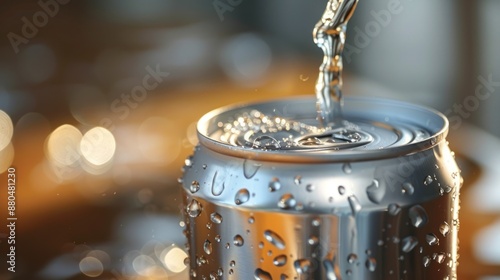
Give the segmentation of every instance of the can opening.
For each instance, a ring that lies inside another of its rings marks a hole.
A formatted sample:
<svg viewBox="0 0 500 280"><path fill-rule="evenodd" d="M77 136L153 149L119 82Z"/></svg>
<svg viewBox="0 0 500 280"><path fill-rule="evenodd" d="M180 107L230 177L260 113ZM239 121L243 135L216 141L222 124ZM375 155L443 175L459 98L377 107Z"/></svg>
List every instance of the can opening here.
<svg viewBox="0 0 500 280"><path fill-rule="evenodd" d="M301 97L242 105L235 105L221 108L208 113L198 122L198 136L201 144L217 152L240 157L271 161L333 162L340 161L359 161L400 156L428 149L436 145L445 138L448 130L448 121L444 115L432 109L399 101L371 98L346 98L344 106L344 116L347 122L342 128L326 130L320 128L316 119L315 99L310 97Z"/></svg>

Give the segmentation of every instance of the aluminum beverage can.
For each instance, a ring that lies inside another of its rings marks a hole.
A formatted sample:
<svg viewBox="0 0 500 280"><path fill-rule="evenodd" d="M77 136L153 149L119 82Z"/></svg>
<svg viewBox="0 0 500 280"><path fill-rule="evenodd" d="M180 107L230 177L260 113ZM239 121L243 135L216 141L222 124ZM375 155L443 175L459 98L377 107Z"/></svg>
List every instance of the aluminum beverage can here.
<svg viewBox="0 0 500 280"><path fill-rule="evenodd" d="M344 118L350 122L351 129L338 129L333 133L316 128L315 99L303 97L228 107L209 112L198 123L199 144L195 148L194 154L186 159L182 180L183 190L183 209L191 279L331 279L456 279L459 193L463 178L447 143L448 121L444 115L431 109L402 102L380 99L346 98L343 110Z"/></svg>

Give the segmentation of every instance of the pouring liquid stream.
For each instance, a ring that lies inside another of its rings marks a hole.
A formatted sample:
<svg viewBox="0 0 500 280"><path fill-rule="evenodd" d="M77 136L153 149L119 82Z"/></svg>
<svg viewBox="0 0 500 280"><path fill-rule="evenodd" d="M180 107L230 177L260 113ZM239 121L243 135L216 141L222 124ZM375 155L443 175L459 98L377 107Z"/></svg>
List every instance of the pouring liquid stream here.
<svg viewBox="0 0 500 280"><path fill-rule="evenodd" d="M343 82L342 78L343 64L342 55L345 45L347 25L357 6L359 0L329 0L325 11L322 17L315 27L313 33L314 42L323 50L324 55L323 62L319 69L319 76L316 83L315 89L317 100L317 104L318 118L322 126L326 128L342 125L342 90Z"/></svg>

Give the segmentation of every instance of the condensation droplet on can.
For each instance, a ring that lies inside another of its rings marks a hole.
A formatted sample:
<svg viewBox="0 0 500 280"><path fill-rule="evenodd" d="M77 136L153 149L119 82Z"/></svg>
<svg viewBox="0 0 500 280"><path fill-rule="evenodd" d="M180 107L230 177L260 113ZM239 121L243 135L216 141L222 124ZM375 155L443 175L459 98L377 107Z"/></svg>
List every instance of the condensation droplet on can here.
<svg viewBox="0 0 500 280"><path fill-rule="evenodd" d="M360 210L361 212L362 207L358 200L356 196L352 195L348 197L348 201L351 209L352 215L354 215L355 216Z"/></svg>
<svg viewBox="0 0 500 280"><path fill-rule="evenodd" d="M418 244L418 240L413 236L407 236L409 237L405 237L402 241L402 246L401 248L403 252L408 253L412 251Z"/></svg>
<svg viewBox="0 0 500 280"><path fill-rule="evenodd" d="M302 176L298 175L294 177L294 182L296 185L300 185L302 182Z"/></svg>
<svg viewBox="0 0 500 280"><path fill-rule="evenodd" d="M246 159L243 163L243 172L246 179L250 179L254 177L258 171L262 164L256 162L251 160Z"/></svg>
<svg viewBox="0 0 500 280"><path fill-rule="evenodd" d="M349 264L355 264L355 263L358 259L357 255L352 253L348 255L347 260Z"/></svg>
<svg viewBox="0 0 500 280"><path fill-rule="evenodd" d="M413 195L415 190L412 184L408 182L404 183L403 182L402 189L402 193L408 195Z"/></svg>
<svg viewBox="0 0 500 280"><path fill-rule="evenodd" d="M210 218L213 223L218 224L222 223L223 219L222 217L219 213L215 212L213 213L211 213Z"/></svg>
<svg viewBox="0 0 500 280"><path fill-rule="evenodd" d="M281 189L281 184L278 178L273 178L269 184L268 188L270 192L275 192Z"/></svg>
<svg viewBox="0 0 500 280"><path fill-rule="evenodd" d="M204 252L208 255L210 255L212 252L212 244L209 240L205 240L204 244L203 245Z"/></svg>
<svg viewBox="0 0 500 280"><path fill-rule="evenodd" d="M192 182L189 189L192 194L193 194L199 191L200 187L200 186L198 181L192 181Z"/></svg>
<svg viewBox="0 0 500 280"><path fill-rule="evenodd" d="M389 204L388 209L388 211L389 215L393 216L397 216L401 211L401 207L397 204Z"/></svg>
<svg viewBox="0 0 500 280"><path fill-rule="evenodd" d="M312 245L316 245L320 242L319 241L318 237L314 236L315 235L311 235L308 240L308 244L312 246Z"/></svg>
<svg viewBox="0 0 500 280"><path fill-rule="evenodd" d="M343 164L342 168L345 174L351 174L352 172L352 168L350 163L347 163Z"/></svg>
<svg viewBox="0 0 500 280"><path fill-rule="evenodd" d="M306 259L299 259L294 262L294 267L297 273L300 274L306 274L310 272L312 268L312 264L310 260Z"/></svg>
<svg viewBox="0 0 500 280"><path fill-rule="evenodd" d="M450 228L449 224L447 222L443 222L443 224L441 224L439 230L441 234L445 237L449 234Z"/></svg>
<svg viewBox="0 0 500 280"><path fill-rule="evenodd" d="M371 184L371 185L367 187L366 191L367 195L371 202L378 204L380 203L385 195L386 190L385 188L385 184L380 184L378 180L374 179Z"/></svg>
<svg viewBox="0 0 500 280"><path fill-rule="evenodd" d="M236 205L240 205L247 202L250 198L250 194L248 190L246 189L241 189L236 193L234 201Z"/></svg>
<svg viewBox="0 0 500 280"><path fill-rule="evenodd" d="M216 196L220 196L223 192L225 188L224 182L217 182L218 172L216 171L213 177L212 182L212 187L211 189L212 195Z"/></svg>
<svg viewBox="0 0 500 280"><path fill-rule="evenodd" d="M338 191L340 195L344 195L346 191L345 187L343 186L339 186L338 189Z"/></svg>
<svg viewBox="0 0 500 280"><path fill-rule="evenodd" d="M283 250L286 246L284 241L281 236L280 236L276 233L270 230L266 230L265 232L264 230L264 236L266 240L279 249Z"/></svg>
<svg viewBox="0 0 500 280"><path fill-rule="evenodd" d="M281 196L280 199L277 204L279 208L287 210L290 209L294 208L297 204L297 203L293 195L289 193L288 193Z"/></svg>
<svg viewBox="0 0 500 280"><path fill-rule="evenodd" d="M439 241L438 237L434 234L432 233L430 233L426 235L426 241L429 246L439 245Z"/></svg>
<svg viewBox="0 0 500 280"><path fill-rule="evenodd" d="M434 181L432 177L429 175L424 179L424 185L428 186L429 185Z"/></svg>
<svg viewBox="0 0 500 280"><path fill-rule="evenodd" d="M187 205L186 210L187 212L190 217L195 218L199 216L201 214L202 210L202 205L195 199L194 199Z"/></svg>
<svg viewBox="0 0 500 280"><path fill-rule="evenodd" d="M244 240L242 236L241 235L238 235L234 236L233 240L233 244L238 247L240 247L244 245Z"/></svg>
<svg viewBox="0 0 500 280"><path fill-rule="evenodd" d="M286 264L287 260L287 256L283 254L282 255L276 256L273 260L273 264L278 267L284 266Z"/></svg>
<svg viewBox="0 0 500 280"><path fill-rule="evenodd" d="M412 225L417 228L420 228L426 225L428 221L428 216L425 210L422 206L418 205L414 206L409 209L409 217Z"/></svg>
<svg viewBox="0 0 500 280"><path fill-rule="evenodd" d="M317 227L321 225L321 219L317 217L315 218L311 221L312 226Z"/></svg>
<svg viewBox="0 0 500 280"><path fill-rule="evenodd" d="M368 258L365 264L365 265L368 270L368 271L373 272L376 270L377 262L375 258L369 257L371 258Z"/></svg>
<svg viewBox="0 0 500 280"><path fill-rule="evenodd" d="M254 276L256 280L272 280L271 274L270 273L265 271L260 268L257 268L254 273Z"/></svg>

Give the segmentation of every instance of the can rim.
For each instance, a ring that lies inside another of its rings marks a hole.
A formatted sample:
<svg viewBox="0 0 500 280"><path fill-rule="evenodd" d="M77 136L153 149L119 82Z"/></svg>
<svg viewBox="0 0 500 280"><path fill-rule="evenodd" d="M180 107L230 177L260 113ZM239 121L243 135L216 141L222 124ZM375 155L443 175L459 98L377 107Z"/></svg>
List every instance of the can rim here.
<svg viewBox="0 0 500 280"><path fill-rule="evenodd" d="M424 113L433 118L439 123L437 128L428 130L432 133L428 138L400 146L388 147L384 149L362 150L342 150L329 153L302 152L296 151L289 152L254 150L238 146L233 146L210 138L209 133L210 124L215 125L214 121L219 115L247 107L254 107L268 103L285 102L315 102L316 98L309 96L299 96L275 99L264 101L244 103L238 103L226 106L210 111L200 118L197 124L197 133L200 144L209 149L216 152L227 155L247 159L276 162L300 162L309 163L340 162L350 162L371 160L398 157L424 151L432 148L444 141L448 133L449 123L445 115L438 111L429 107L392 99L367 97L349 97L344 99L346 104L358 102L383 105L401 109L412 110L416 112Z"/></svg>

